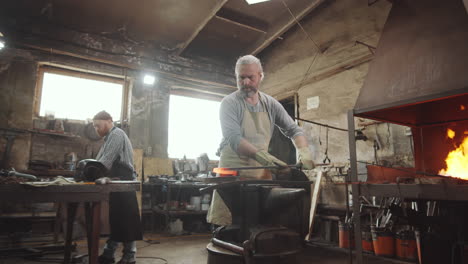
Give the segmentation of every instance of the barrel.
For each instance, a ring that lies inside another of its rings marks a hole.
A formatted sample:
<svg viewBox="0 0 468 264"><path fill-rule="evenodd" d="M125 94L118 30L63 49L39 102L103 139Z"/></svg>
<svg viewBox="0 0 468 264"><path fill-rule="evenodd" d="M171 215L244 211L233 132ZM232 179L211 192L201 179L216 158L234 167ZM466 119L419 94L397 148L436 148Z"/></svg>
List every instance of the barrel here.
<svg viewBox="0 0 468 264"><path fill-rule="evenodd" d="M373 227L371 229L374 251L375 255L379 256L392 257L395 255L395 241L393 233L383 228L379 228Z"/></svg>

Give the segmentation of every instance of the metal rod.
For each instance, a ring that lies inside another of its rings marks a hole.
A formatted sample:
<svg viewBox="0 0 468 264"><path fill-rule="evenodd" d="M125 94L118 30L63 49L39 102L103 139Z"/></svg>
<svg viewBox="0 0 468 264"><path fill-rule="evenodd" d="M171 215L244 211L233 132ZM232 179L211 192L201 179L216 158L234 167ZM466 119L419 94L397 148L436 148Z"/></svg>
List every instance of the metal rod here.
<svg viewBox="0 0 468 264"><path fill-rule="evenodd" d="M226 242L222 240L216 238L212 238L212 240L213 244L229 250L239 254L244 255L244 249L241 247L231 243Z"/></svg>
<svg viewBox="0 0 468 264"><path fill-rule="evenodd" d="M362 236L361 230L360 207L360 203L359 198L360 194L359 185L352 185L353 216L354 229L355 239L355 244L356 252L355 250L356 260L356 264L363 264L362 243L361 244ZM351 168L350 175L350 180L354 182L358 182L357 157L356 145L355 134L355 130L354 111L349 109L348 114L348 126L349 130L348 132L349 142L350 164Z"/></svg>
<svg viewBox="0 0 468 264"><path fill-rule="evenodd" d="M300 169L300 167L302 166L294 164L296 165L278 166L256 166L238 167L231 167L223 168L221 169L230 170L244 170L261 169L279 169L287 167L290 168L295 168Z"/></svg>
<svg viewBox="0 0 468 264"><path fill-rule="evenodd" d="M238 167L228 167L224 168L224 167L221 169L230 170L235 170L233 171L239 170L243 170L262 169L281 169L286 167L291 168L300 169L302 168L302 164L293 164L295 165L279 166L256 166ZM315 164L315 166L327 166L331 164L329 163L318 163L320 164Z"/></svg>
<svg viewBox="0 0 468 264"><path fill-rule="evenodd" d="M324 124L319 123L317 122L304 119L297 117L294 118L294 119L310 123L318 125L329 128L341 131L347 132L349 130L345 129L336 127Z"/></svg>

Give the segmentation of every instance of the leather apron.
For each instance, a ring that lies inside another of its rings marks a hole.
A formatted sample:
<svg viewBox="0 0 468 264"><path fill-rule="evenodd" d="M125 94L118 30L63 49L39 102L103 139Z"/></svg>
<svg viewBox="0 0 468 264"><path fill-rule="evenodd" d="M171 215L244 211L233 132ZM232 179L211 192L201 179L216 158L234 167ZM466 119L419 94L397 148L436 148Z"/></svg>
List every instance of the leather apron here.
<svg viewBox="0 0 468 264"><path fill-rule="evenodd" d="M261 101L263 108L263 112L251 112L247 106L247 103L243 99L244 107L244 115L241 126L241 136L245 139L259 150L264 150L268 151L268 147L271 139L271 122L265 104ZM207 222L218 225L230 225L232 222L232 216L230 211L219 194L214 190L211 205L207 214ZM234 151L228 143L221 151L219 167L232 167L263 166L255 160L246 156L241 155ZM246 179L271 179L271 174L269 170L261 169L255 170L243 170L239 171L239 176Z"/></svg>
<svg viewBox="0 0 468 264"><path fill-rule="evenodd" d="M143 239L142 227L137 199L135 190L130 192L111 192L109 195L109 215L110 235L110 239L116 242L129 242ZM109 176L112 178L118 178L121 180L134 180L134 170L121 164L116 159L112 165ZM102 155L102 147L96 158L99 159Z"/></svg>
<svg viewBox="0 0 468 264"><path fill-rule="evenodd" d="M110 239L117 242L129 242L143 239L143 235L142 227L137 199L135 190L130 192L112 192L109 196L109 212L110 234ZM126 166L116 166L117 168L112 167L111 174L111 178L118 178L122 180L133 180L133 170L125 167Z"/></svg>

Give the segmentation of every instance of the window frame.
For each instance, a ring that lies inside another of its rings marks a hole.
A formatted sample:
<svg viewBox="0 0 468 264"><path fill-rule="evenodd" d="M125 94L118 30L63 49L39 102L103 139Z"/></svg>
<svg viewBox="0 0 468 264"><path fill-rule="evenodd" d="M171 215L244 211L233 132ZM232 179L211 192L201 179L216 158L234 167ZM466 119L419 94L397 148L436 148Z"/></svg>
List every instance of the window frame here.
<svg viewBox="0 0 468 264"><path fill-rule="evenodd" d="M122 93L121 116L120 121L129 120L130 89L131 79L127 78L126 76L121 78L117 77L109 76L103 74L86 72L83 70L75 68L69 69L43 64L38 66L35 92L33 106L33 117L40 118L40 109L42 97L43 83L45 73L49 73L58 74L66 76L73 77L88 79L92 80L108 82L122 85ZM81 119L76 121L82 121Z"/></svg>

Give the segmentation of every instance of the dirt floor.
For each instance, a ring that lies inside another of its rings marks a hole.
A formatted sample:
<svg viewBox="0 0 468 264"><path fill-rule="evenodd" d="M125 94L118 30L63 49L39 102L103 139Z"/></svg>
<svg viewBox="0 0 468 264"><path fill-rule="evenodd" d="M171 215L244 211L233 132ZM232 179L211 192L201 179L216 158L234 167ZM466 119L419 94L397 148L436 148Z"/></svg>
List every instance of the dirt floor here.
<svg viewBox="0 0 468 264"><path fill-rule="evenodd" d="M208 255L206 247L210 240L212 234L195 234L183 236L175 236L171 237L154 234L146 234L143 241L137 241L137 263L142 264L206 264ZM346 251L335 247L327 246L312 246L307 247L305 251L297 258L297 264L308 264L312 263L329 264L349 264L349 257ZM0 258L0 264L17 264L22 263L26 264L41 263L61 263L63 260L63 253L47 255L41 259L31 260L27 260L23 258ZM377 258L366 254L365 259L365 263L387 264L388 263L408 263L395 260ZM77 251L74 255L87 253L87 246L85 240L76 241L77 247ZM119 248L116 256L116 260L120 259L121 253ZM101 250L106 240L104 237L101 241ZM78 263L87 263L87 259Z"/></svg>

